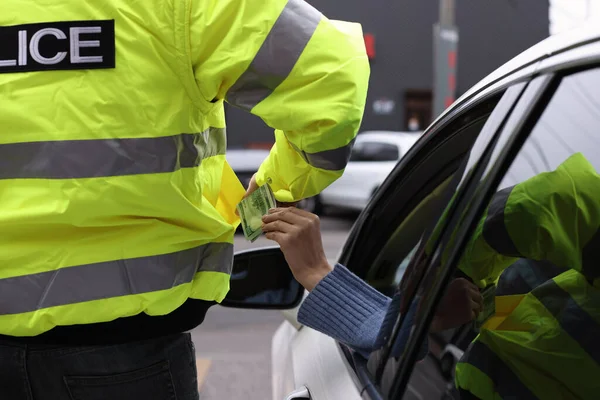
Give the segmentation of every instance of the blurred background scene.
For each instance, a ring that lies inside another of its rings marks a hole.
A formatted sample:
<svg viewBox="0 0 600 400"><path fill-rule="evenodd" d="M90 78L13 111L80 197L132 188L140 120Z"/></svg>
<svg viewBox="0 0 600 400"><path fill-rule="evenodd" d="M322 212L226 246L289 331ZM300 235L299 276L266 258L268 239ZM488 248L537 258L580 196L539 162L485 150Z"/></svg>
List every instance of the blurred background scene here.
<svg viewBox="0 0 600 400"><path fill-rule="evenodd" d="M433 0L419 1L397 0L308 0L329 18L362 23L365 44L371 63L370 87L362 127L344 176L317 197L304 200L299 206L321 216L324 244L329 261L334 264L358 213L362 211L387 176L434 119L473 85L516 55L549 36L570 30L585 23L600 24L600 0ZM281 312L236 310L215 307L209 311L205 324L193 332L198 360L199 383L202 399L270 399L272 386L271 343L273 335L284 319ZM228 160L245 186L258 168L274 142L273 131L258 118L232 107L227 107L228 141ZM242 234L236 237L236 251L271 245L264 237L253 243L246 242Z"/></svg>

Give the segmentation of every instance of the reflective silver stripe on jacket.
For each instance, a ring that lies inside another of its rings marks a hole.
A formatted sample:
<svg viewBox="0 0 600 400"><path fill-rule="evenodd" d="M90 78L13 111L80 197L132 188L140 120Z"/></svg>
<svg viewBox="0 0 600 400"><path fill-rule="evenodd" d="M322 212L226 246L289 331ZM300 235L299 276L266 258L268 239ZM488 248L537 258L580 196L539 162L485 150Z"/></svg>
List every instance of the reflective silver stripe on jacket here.
<svg viewBox="0 0 600 400"><path fill-rule="evenodd" d="M600 366L600 343L597 338L600 338L600 326L593 317L574 300L570 293L565 290L553 280L550 280L533 290L531 294L535 296L553 316L557 321L564 332L571 336L589 356L593 360ZM591 288L580 287L576 289L581 293L590 293L595 290ZM590 306L596 306L591 297L586 296Z"/></svg>
<svg viewBox="0 0 600 400"><path fill-rule="evenodd" d="M0 315L24 313L51 307L131 295L147 293L170 289L192 281L197 272L204 271L231 273L233 256L233 245L226 243L213 243L175 253L62 268L58 270L10 278L0 279Z"/></svg>
<svg viewBox="0 0 600 400"><path fill-rule="evenodd" d="M69 179L164 173L173 172L183 168L197 167L205 158L225 154L227 144L225 128L211 128L202 133L190 134L181 134L164 137L125 139L103 139L31 142L0 145L0 179Z"/></svg>
<svg viewBox="0 0 600 400"><path fill-rule="evenodd" d="M346 166L350 158L352 149L355 141L354 140L345 146L335 149L312 153L308 153L302 150L288 140L290 144L303 158L308 164L314 167L326 170L335 171L343 170Z"/></svg>
<svg viewBox="0 0 600 400"><path fill-rule="evenodd" d="M503 399L535 399L537 398L521 381L508 365L493 352L490 348L476 339L470 346L464 354L460 362L469 364L483 372L494 383L494 391L498 393ZM468 391L468 388L459 388Z"/></svg>
<svg viewBox="0 0 600 400"><path fill-rule="evenodd" d="M290 74L314 33L323 15L303 0L289 0L248 68L230 89L226 97L229 103L248 111L252 109L271 94Z"/></svg>
<svg viewBox="0 0 600 400"><path fill-rule="evenodd" d="M501 254L514 257L522 257L511 237L505 225L505 209L509 198L515 186L511 186L495 193L490 203L486 219L484 223L483 232L483 237L488 244L496 251Z"/></svg>
<svg viewBox="0 0 600 400"><path fill-rule="evenodd" d="M567 268L559 267L548 261L540 261L522 258L516 261L502 272L497 283L496 296L526 294L532 291L532 290L568 270Z"/></svg>

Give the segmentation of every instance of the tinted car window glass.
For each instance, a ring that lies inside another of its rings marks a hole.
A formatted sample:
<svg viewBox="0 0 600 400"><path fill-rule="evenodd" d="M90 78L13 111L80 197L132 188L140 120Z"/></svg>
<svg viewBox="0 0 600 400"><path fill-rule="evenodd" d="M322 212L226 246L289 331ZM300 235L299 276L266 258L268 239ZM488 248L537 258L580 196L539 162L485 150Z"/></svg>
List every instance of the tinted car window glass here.
<svg viewBox="0 0 600 400"><path fill-rule="evenodd" d="M399 147L393 144L377 142L363 142L361 143L357 143L354 147L351 156L350 161L359 162L395 161L397 161L400 157Z"/></svg>
<svg viewBox="0 0 600 400"><path fill-rule="evenodd" d="M600 93L600 68L567 75L561 80L501 182L468 241L454 277L435 313L434 321L442 328L459 324L474 338L470 347L456 352L462 359L453 372L463 397L486 398L493 395L504 398L596 398L598 391L596 376L600 376L600 268L598 264L600 249ZM442 263L455 244L451 238L442 256ZM435 282L437 272L434 265L425 281ZM413 373L411 382L420 378ZM417 322L426 316L417 315ZM479 317L468 323L476 313Z"/></svg>

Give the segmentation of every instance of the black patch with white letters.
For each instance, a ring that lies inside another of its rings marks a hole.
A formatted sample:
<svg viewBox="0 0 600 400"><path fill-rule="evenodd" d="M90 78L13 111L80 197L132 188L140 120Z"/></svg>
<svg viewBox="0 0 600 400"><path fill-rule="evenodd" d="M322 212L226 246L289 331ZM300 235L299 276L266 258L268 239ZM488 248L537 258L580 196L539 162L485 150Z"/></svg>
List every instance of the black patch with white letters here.
<svg viewBox="0 0 600 400"><path fill-rule="evenodd" d="M114 20L95 20L93 21L74 21L30 24L13 26L0 26L0 73L9 73L41 71L96 69L115 68L115 27Z"/></svg>

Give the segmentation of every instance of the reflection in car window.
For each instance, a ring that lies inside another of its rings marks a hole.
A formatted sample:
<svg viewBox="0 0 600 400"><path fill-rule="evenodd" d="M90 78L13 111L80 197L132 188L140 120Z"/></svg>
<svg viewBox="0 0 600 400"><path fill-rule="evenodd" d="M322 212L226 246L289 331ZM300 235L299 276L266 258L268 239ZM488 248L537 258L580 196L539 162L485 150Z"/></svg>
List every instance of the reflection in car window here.
<svg viewBox="0 0 600 400"><path fill-rule="evenodd" d="M397 146L393 144L377 142L360 142L355 145L351 154L350 161L357 162L373 162L396 161L400 159L400 152Z"/></svg>
<svg viewBox="0 0 600 400"><path fill-rule="evenodd" d="M600 372L600 268L598 264L600 247L600 153L600 69L593 69L564 77L507 172L467 244L459 263L456 277L465 277L481 290L483 307L481 312L472 291L465 292L469 301L454 303L453 317L458 321L461 313L470 311L479 312L479 317L469 326L474 340L454 369L457 391L465 398L597 398ZM444 297L435 314L442 314L450 301ZM453 249L454 243L451 239L441 260ZM430 270L427 281L434 281L436 271Z"/></svg>
<svg viewBox="0 0 600 400"><path fill-rule="evenodd" d="M577 152L581 152L597 170L600 170L600 158L598 154L600 147L600 72L595 69L577 74L565 77L561 83L560 87L549 103L521 151L513 166L500 186L500 189L516 184L545 171L553 171L568 158Z"/></svg>
<svg viewBox="0 0 600 400"><path fill-rule="evenodd" d="M470 257L461 261L460 266L480 285L496 285L495 312L486 322L471 349L457 367L457 380L461 390L477 395L492 390L505 396L549 398L595 398L599 394L596 377L600 376L600 294L598 258L597 250L600 244L600 130L600 69L594 69L565 77L556 91L509 170L480 225L483 229L469 241L468 252L480 255L477 259ZM474 374L487 376L494 387L473 383ZM490 250L480 251L481 246L488 246Z"/></svg>
<svg viewBox="0 0 600 400"><path fill-rule="evenodd" d="M402 261L399 265L398 269L397 269L395 278L393 284L394 286L398 286L400 283L402 279L410 261L416 252L418 248L418 245L412 249L409 253Z"/></svg>

